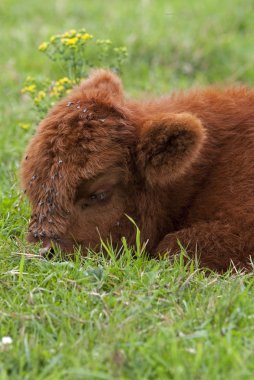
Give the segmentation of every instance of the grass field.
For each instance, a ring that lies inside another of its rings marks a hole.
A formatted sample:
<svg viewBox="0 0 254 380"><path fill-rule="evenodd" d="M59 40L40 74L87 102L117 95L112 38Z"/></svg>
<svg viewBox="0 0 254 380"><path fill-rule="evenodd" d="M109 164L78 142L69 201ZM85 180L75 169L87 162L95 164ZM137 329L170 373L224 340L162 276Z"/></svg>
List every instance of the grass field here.
<svg viewBox="0 0 254 380"><path fill-rule="evenodd" d="M128 247L123 250L121 258L116 259L116 253L112 252L110 259L105 259L102 254L92 255L84 260L77 256L75 262L48 261L35 258L39 248L29 248L24 240L29 208L19 189L18 172L20 158L27 142L33 133L34 127L24 131L18 124L25 121L33 123L34 115L28 100L19 93L26 75L56 77L62 75L58 67L52 64L37 50L37 46L51 35L73 28L86 28L99 38L108 38L129 48L129 58L123 73L123 79L127 92L134 97L146 92L157 94L175 89L206 85L210 83L254 83L254 32L253 23L254 9L252 0L207 0L173 1L160 0L122 1L113 0L109 2L76 0L36 1L2 0L0 4L1 24L1 45L0 64L1 68L0 123L0 379L48 379L227 379L253 379L254 367L253 355L254 347L254 278L252 274L219 276L215 273L208 276L192 267L185 268L180 259L171 265L166 261L149 260L138 254L133 258ZM11 337L12 343L3 344L2 337Z"/></svg>

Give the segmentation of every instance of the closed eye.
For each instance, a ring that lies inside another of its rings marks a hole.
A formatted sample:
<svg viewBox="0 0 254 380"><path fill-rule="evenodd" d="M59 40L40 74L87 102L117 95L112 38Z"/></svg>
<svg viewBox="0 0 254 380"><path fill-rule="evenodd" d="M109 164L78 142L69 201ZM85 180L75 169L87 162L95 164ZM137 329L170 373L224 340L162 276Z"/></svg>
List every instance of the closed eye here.
<svg viewBox="0 0 254 380"><path fill-rule="evenodd" d="M84 209L85 209L96 204L99 204L104 203L109 200L112 193L109 191L103 191L101 192L93 193L86 198L82 200L81 208Z"/></svg>

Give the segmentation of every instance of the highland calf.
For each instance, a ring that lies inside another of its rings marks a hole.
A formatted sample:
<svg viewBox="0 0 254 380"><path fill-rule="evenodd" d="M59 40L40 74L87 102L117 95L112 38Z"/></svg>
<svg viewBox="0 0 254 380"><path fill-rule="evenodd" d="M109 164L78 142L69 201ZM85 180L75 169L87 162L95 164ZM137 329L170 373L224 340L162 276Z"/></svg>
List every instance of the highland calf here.
<svg viewBox="0 0 254 380"><path fill-rule="evenodd" d="M190 257L198 255L201 266L222 272L232 264L237 268L251 269L250 260L254 253L254 91L244 87L229 88L224 90L213 88L202 90L176 93L170 96L140 101L125 99L119 78L111 72L99 70L71 92L67 98L59 102L41 123L26 152L21 169L22 182L32 206L32 213L28 235L29 242L42 242L45 251L50 249L52 242L66 252L72 252L78 245L85 254L88 247L95 249L100 243L100 239L111 239L114 245L120 245L123 235L132 245L135 235L135 228L126 216L132 217L140 228L143 241L148 241L147 250L154 257L164 254L171 256L179 252L179 242L186 248Z"/></svg>

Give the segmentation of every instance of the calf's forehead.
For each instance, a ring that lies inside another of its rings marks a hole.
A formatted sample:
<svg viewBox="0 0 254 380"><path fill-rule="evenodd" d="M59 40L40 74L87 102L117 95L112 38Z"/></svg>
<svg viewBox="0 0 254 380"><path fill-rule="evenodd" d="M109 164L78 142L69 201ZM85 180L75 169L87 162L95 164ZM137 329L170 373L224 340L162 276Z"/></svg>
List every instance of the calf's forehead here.
<svg viewBox="0 0 254 380"><path fill-rule="evenodd" d="M52 206L53 202L55 207L66 210L70 208L70 203L74 202L76 190L80 183L85 180L89 180L103 174L114 174L114 168L122 168L117 174L119 176L126 171L126 159L124 151L117 143L107 146L99 144L95 145L92 151L88 152L80 146L74 147L69 147L67 143L65 147L53 154L50 150L41 147L40 136L36 136L23 162L22 171L23 186L34 208Z"/></svg>
<svg viewBox="0 0 254 380"><path fill-rule="evenodd" d="M73 200L75 188L81 180L95 177L100 173L106 172L115 166L126 166L127 157L129 153L129 147L135 143L135 128L125 117L123 112L113 110L107 105L85 100L66 100L59 103L40 124L37 131L28 148L24 159L22 163L21 174L23 185L33 205L43 202L47 192L56 193L58 204L65 204Z"/></svg>
<svg viewBox="0 0 254 380"><path fill-rule="evenodd" d="M114 174L114 168L118 167L123 169L123 173L126 166L123 151L114 145L113 149L98 146L97 150L84 156L84 152L78 150L74 153L70 150L63 151L58 155L51 156L47 151L42 152L34 152L28 153L22 167L23 185L30 199L35 203L43 198L43 194L54 191L58 193L58 203L65 198L72 202L75 190L82 180L89 180L103 174Z"/></svg>

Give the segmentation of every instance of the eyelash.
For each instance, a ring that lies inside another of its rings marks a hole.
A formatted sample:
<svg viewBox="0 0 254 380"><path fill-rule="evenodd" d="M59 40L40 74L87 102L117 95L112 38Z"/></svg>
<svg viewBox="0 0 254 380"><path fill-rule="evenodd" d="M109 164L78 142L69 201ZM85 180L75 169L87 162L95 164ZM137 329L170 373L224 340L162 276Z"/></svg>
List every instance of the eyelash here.
<svg viewBox="0 0 254 380"><path fill-rule="evenodd" d="M102 192L100 193L95 193L90 195L87 199L82 205L82 209L84 209L98 202L102 202L106 200L108 198L109 194L108 192Z"/></svg>
<svg viewBox="0 0 254 380"><path fill-rule="evenodd" d="M107 196L107 193L105 192L100 192L102 193L92 194L89 198L92 200L96 200L100 201L104 200Z"/></svg>

